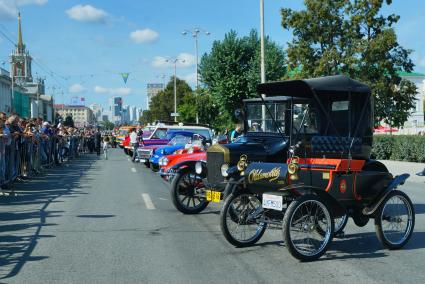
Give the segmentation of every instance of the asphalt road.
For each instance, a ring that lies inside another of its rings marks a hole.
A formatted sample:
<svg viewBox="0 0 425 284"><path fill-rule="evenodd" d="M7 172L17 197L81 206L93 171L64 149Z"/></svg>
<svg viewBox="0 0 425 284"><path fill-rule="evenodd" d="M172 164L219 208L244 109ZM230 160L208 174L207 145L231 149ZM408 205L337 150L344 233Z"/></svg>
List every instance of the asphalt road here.
<svg viewBox="0 0 425 284"><path fill-rule="evenodd" d="M219 228L219 205L210 207L202 215L186 216L176 211L171 204L168 185L141 164L133 164L122 154L122 150L113 149L108 160L99 159L94 156L86 156L67 165L50 170L46 174L32 181L16 184L16 197L0 197L0 283L296 283L425 283L425 182L408 182L404 187L414 201L416 209L416 225L413 237L403 250L389 251L382 248L375 235L373 221L363 228L357 228L350 219L343 238L335 239L327 254L317 261L310 263L301 263L290 256L283 243L281 230L269 230L256 246L245 248L235 248L224 239Z"/></svg>

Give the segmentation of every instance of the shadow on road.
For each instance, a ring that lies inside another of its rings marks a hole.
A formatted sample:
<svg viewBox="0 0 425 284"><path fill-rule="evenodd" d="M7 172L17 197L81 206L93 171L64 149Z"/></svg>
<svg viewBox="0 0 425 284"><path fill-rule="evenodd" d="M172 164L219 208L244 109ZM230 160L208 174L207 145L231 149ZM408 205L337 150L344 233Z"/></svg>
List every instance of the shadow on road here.
<svg viewBox="0 0 425 284"><path fill-rule="evenodd" d="M41 175L34 178L27 182L15 184L15 190L16 196L0 197L0 279L4 279L12 277L18 274L26 262L31 261L38 261L48 258L48 256L41 256L33 257L31 255L39 240L43 238L54 238L54 235L41 235L42 227L57 225L52 223L47 223L46 219L49 217L58 217L62 215L63 211L48 211L47 208L51 202L58 202L57 197L77 197L83 194L89 194L81 191L80 180L98 158L92 155L86 155L63 166L47 170L46 174ZM90 179L88 177L84 177L85 181Z"/></svg>

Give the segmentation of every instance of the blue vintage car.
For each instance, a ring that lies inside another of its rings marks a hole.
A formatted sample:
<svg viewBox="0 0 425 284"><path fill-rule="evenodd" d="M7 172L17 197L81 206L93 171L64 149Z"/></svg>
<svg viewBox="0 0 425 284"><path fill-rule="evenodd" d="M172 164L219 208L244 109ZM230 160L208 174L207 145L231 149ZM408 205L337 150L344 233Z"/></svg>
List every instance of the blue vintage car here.
<svg viewBox="0 0 425 284"><path fill-rule="evenodd" d="M164 156L172 154L176 151L185 148L189 144L196 140L198 141L201 140L201 141L205 140L205 137L195 133L187 131L172 131L173 136L174 136L166 146L158 147L160 148L155 149L153 154L149 161L151 165L152 170L157 171L159 168L159 159Z"/></svg>

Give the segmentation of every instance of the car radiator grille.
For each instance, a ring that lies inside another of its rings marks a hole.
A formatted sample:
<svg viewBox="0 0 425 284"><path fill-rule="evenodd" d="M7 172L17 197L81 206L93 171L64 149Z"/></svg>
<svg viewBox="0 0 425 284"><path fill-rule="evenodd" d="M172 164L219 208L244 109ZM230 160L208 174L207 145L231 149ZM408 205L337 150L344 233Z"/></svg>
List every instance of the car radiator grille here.
<svg viewBox="0 0 425 284"><path fill-rule="evenodd" d="M212 183L215 184L223 182L224 179L221 173L221 167L224 163L224 153L211 152L207 152L207 175L208 183Z"/></svg>
<svg viewBox="0 0 425 284"><path fill-rule="evenodd" d="M139 157L143 159L149 159L151 155L151 152L153 151L149 150L138 150Z"/></svg>

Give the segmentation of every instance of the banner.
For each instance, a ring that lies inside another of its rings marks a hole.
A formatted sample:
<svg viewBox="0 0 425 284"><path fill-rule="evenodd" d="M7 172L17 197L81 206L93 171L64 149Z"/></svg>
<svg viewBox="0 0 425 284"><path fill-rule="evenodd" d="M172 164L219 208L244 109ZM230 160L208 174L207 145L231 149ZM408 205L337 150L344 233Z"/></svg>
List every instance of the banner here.
<svg viewBox="0 0 425 284"><path fill-rule="evenodd" d="M125 84L126 84L130 73L120 73L122 77Z"/></svg>

